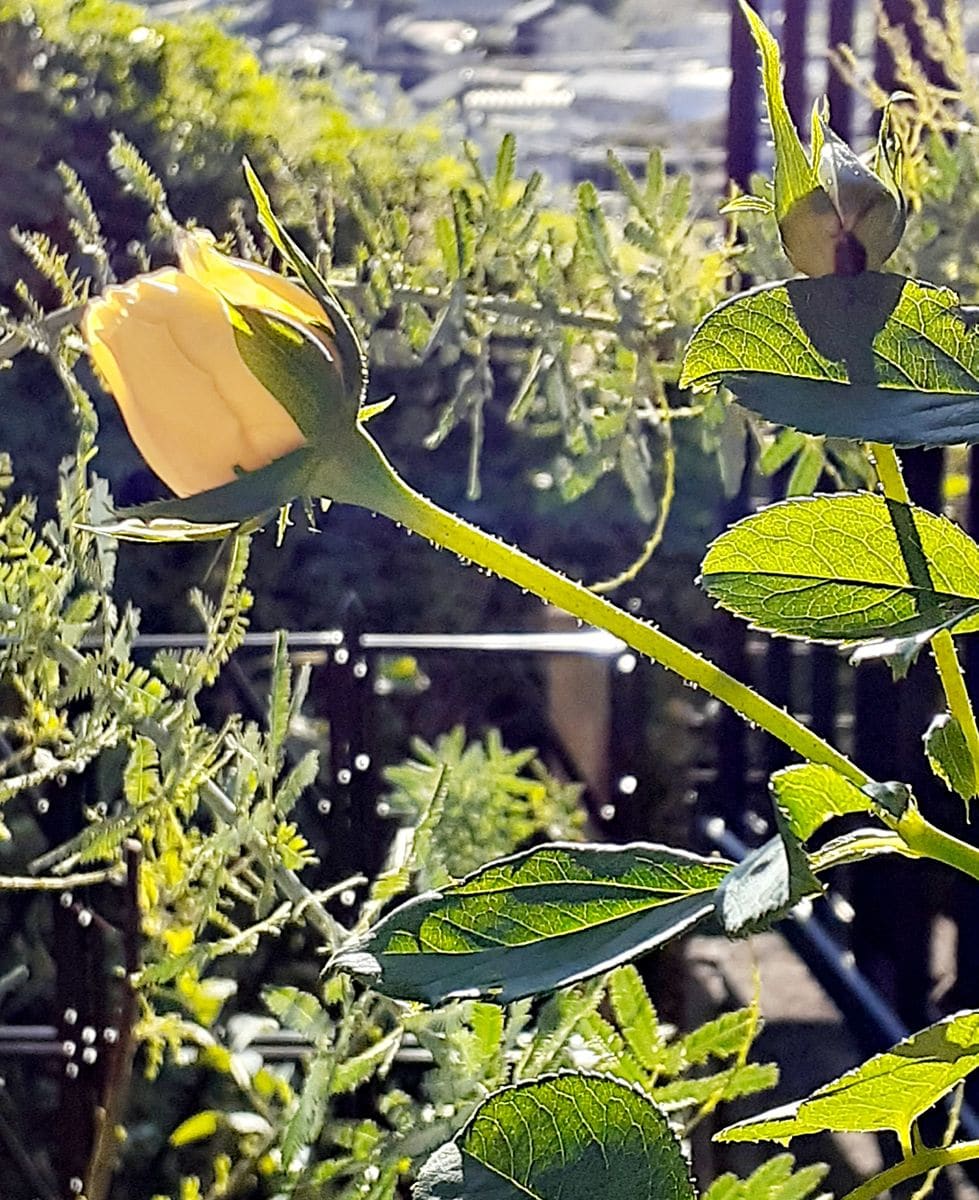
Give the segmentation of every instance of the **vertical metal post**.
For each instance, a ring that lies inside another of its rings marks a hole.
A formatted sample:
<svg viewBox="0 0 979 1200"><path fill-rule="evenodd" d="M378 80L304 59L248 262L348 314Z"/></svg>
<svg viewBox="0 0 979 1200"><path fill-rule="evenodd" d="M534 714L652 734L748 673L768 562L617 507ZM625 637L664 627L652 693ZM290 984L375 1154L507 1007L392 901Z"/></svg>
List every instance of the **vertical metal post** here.
<svg viewBox="0 0 979 1200"><path fill-rule="evenodd" d="M730 52L731 80L726 138L727 144L727 176L743 189L747 188L751 175L757 167L758 117L758 98L759 94L757 52L747 25L735 0L730 0Z"/></svg>
<svg viewBox="0 0 979 1200"><path fill-rule="evenodd" d="M832 127L843 140L850 141L854 135L853 124L854 92L830 64L827 69L826 95L829 102ZM852 44L854 29L854 0L831 0L829 18L829 45L832 50L842 44Z"/></svg>
<svg viewBox="0 0 979 1200"><path fill-rule="evenodd" d="M358 600L351 596L342 619L342 641L329 651L317 685L319 708L329 721L330 795L331 801L329 863L322 854L323 870L327 878L341 878L354 872L362 872L373 878L383 864L385 849L390 833L378 816L376 806L379 783L371 752L374 701L372 666L361 645L364 628L363 610Z"/></svg>

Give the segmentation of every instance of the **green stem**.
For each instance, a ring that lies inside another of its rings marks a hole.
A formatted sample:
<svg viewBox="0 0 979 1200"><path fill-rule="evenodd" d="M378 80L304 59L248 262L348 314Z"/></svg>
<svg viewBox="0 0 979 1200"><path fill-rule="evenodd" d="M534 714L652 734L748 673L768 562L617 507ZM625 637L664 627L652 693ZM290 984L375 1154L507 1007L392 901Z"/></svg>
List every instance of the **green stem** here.
<svg viewBox="0 0 979 1200"><path fill-rule="evenodd" d="M979 1158L979 1140L960 1143L950 1147L919 1151L892 1167L872 1177L846 1195L842 1200L869 1200L907 1180L927 1173L932 1170Z"/></svg>
<svg viewBox="0 0 979 1200"><path fill-rule="evenodd" d="M932 638L931 645L934 658L950 714L959 724L965 737L973 768L973 777L979 781L979 729L950 630L941 630ZM898 458L892 446L873 442L871 449L875 461L877 473L884 496L904 504L910 504L911 500L904 481Z"/></svg>
<svg viewBox="0 0 979 1200"><path fill-rule="evenodd" d="M900 836L908 848L919 856L943 863L979 881L979 850L934 826L923 817L916 806L912 804L901 817L887 822Z"/></svg>
<svg viewBox="0 0 979 1200"><path fill-rule="evenodd" d="M372 438L361 429L361 436L342 445L342 461L323 461L323 491L337 501L375 510L410 530L509 581L591 625L607 630L641 653L723 702L750 723L762 728L809 762L829 765L860 788L872 781L858 766L798 720L713 663L650 624L635 617L571 579L435 505L430 499L414 491L395 473ZM878 810L879 817L901 837L910 853L938 861L979 880L979 851L928 823L913 805L899 818Z"/></svg>
<svg viewBox="0 0 979 1200"><path fill-rule="evenodd" d="M344 445L344 463L339 470L337 464L326 464L324 491L336 500L373 509L460 556L506 579L585 622L613 633L633 648L729 706L750 723L765 729L806 760L830 766L859 787L870 782L869 776L845 756L794 717L699 654L560 573L442 509L406 485L393 471L372 439L365 432L361 441Z"/></svg>

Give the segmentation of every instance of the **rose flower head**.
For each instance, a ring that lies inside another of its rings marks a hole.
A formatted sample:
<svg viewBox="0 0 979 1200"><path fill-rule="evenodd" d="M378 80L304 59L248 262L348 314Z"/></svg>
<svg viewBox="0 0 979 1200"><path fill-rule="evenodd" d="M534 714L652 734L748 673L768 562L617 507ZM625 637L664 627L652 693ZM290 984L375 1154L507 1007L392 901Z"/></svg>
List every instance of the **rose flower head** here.
<svg viewBox="0 0 979 1200"><path fill-rule="evenodd" d="M178 496L188 496L232 482L244 471L253 471L304 445L308 439L293 415L248 366L240 350L240 322L233 319L240 311L262 313L315 338L325 360L339 371L334 322L317 300L303 287L258 264L221 254L209 233L194 230L177 235L179 265L140 275L122 285L109 287L86 307L81 330L97 371L118 404L128 430L145 461Z"/></svg>

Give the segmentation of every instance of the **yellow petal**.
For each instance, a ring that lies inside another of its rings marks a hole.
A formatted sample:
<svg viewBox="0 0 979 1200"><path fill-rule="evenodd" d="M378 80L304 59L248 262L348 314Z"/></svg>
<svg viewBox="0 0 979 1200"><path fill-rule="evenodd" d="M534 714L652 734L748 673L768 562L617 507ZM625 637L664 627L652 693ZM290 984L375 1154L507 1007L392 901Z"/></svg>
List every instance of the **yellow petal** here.
<svg viewBox="0 0 979 1200"><path fill-rule="evenodd" d="M252 307L280 313L304 323L312 321L325 325L332 333L334 324L321 306L306 289L261 265L226 255L217 250L209 234L196 230L182 233L177 238L177 251L182 270L200 283L219 292L231 305Z"/></svg>
<svg viewBox="0 0 979 1200"><path fill-rule="evenodd" d="M109 289L87 307L81 328L95 365L119 405L130 435L150 467L180 496L187 496L234 480L237 468L251 471L304 444L304 437L290 415L249 371L239 355L225 305L216 293L171 267Z"/></svg>

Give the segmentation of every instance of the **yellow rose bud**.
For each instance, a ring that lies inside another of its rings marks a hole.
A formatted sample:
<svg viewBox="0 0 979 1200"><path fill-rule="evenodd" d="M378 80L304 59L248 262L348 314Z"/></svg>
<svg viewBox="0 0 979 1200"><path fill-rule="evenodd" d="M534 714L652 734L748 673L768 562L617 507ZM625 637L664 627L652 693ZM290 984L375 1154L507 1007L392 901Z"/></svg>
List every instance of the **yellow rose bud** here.
<svg viewBox="0 0 979 1200"><path fill-rule="evenodd" d="M137 277L122 286L109 287L86 307L81 330L95 367L118 404L128 430L144 459L178 496L185 497L234 481L241 471L253 471L302 446L306 439L293 417L242 361L231 317L231 308L256 309L299 325L318 340L328 359L337 362L333 321L308 291L262 266L220 254L206 233L182 234L177 245L181 269L167 268Z"/></svg>

